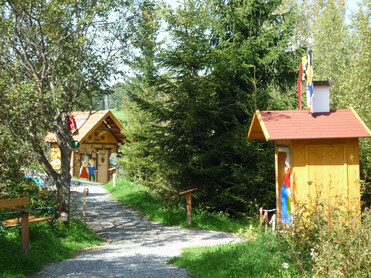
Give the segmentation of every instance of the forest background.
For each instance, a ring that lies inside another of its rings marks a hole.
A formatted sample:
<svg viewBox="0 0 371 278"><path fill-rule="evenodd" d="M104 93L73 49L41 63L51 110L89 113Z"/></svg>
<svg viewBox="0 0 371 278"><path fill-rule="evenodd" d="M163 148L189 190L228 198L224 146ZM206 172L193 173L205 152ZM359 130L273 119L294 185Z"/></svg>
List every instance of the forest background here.
<svg viewBox="0 0 371 278"><path fill-rule="evenodd" d="M127 137L136 143L122 145L120 164L127 178L153 188L161 200L170 205L179 204L178 192L193 188L199 189L194 196L194 204L212 211L222 211L234 216L253 215L260 206L275 208L274 151L272 142L247 141L248 129L255 110L274 110L297 109L298 104L296 87L300 61L310 47L314 54L314 80L335 80L335 86L330 89L331 109L353 107L370 127L370 0L363 0L356 11L346 18L346 1L316 0L311 1L291 0L199 1L185 0L174 8L156 1L142 0L131 2L120 15L123 25L106 24L102 32L105 36L113 30L116 35L114 43L120 50L109 67L98 69L99 54L87 60L90 72L83 66L76 70L96 78L74 102L64 106L64 114L70 109L96 108L99 96L107 95L110 100L107 108L121 111ZM0 128L0 174L3 193L11 187L20 186L21 167L40 161L42 149L35 153L35 146L12 130L10 126L22 127L19 112L9 111L9 106L2 109ZM360 140L361 179L363 206L370 206L370 140ZM101 20L113 21L108 11L120 11L113 1L100 1L109 3L98 15ZM45 116L45 110L33 109L32 119L45 119L52 114L51 107ZM4 88L9 82L9 70L2 66L0 59L1 84ZM42 92L30 100L36 108L47 100ZM51 125L46 124L36 131L39 139L50 130ZM58 98L58 104L70 101L61 94ZM84 79L75 78L73 85L84 84ZM119 77L120 82L112 85L113 76ZM93 46L87 54L97 54ZM24 125L21 130L24 134L28 130ZM0 100L9 100L3 94ZM33 87L28 85L27 90L32 91ZM91 43L104 41L95 39ZM81 53L68 53L73 56Z"/></svg>

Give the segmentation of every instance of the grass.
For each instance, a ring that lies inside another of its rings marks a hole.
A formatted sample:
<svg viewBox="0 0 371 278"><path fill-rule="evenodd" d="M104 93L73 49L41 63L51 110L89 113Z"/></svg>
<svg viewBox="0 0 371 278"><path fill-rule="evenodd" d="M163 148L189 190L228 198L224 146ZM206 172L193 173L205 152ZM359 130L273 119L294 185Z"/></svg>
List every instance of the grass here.
<svg viewBox="0 0 371 278"><path fill-rule="evenodd" d="M187 214L185 206L183 207L170 207L166 206L157 200L154 193L148 188L139 184L134 184L122 178L117 180L117 186L113 188L112 181L105 185L105 188L111 192L114 197L116 197L121 204L135 208L140 213L149 219L162 223L166 225L182 227L188 227L187 222ZM200 209L194 209L192 216L192 224L189 228L197 229L221 231L236 232L241 228L245 227L251 223L247 220L242 220L229 218L225 213L213 213ZM186 202L185 197L182 196L178 198L184 199L184 203Z"/></svg>
<svg viewBox="0 0 371 278"><path fill-rule="evenodd" d="M180 257L171 258L168 263L174 264L180 267L185 268L193 275L195 275L199 278L208 277L218 278L227 277L234 277L239 278L246 277L259 277L263 278L274 277L304 277L296 265L289 259L285 253L278 252L275 238L270 234L267 236L261 235L257 236L256 240L252 241L208 247L190 248L184 249Z"/></svg>
<svg viewBox="0 0 371 278"><path fill-rule="evenodd" d="M55 233L52 233L49 224L44 222L30 225L30 254L26 255L22 253L21 236L19 230L15 228L7 229L0 233L0 278L17 278L30 276L35 272L39 270L47 263L64 260L70 258L79 251L85 248L96 246L104 241L95 234L78 220L71 219L69 227L62 225L56 225L55 229Z"/></svg>

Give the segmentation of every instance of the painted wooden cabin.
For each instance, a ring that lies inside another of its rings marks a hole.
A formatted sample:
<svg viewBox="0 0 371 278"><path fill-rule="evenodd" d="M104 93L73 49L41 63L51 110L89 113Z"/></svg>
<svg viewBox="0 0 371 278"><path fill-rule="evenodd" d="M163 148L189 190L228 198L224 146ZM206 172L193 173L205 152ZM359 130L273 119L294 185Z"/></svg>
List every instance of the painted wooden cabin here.
<svg viewBox="0 0 371 278"><path fill-rule="evenodd" d="M76 129L73 133L73 140L78 142L78 146L72 154L71 163L71 175L78 178L80 175L81 167L84 161L94 162L93 163L97 170L95 178L97 182L105 183L110 180L110 174L108 169L111 167L110 163L110 159L118 150L118 144L122 144L126 142L126 137L121 133L124 129L120 122L117 119L108 109L104 111L75 112L71 113L76 123ZM51 143L51 150L50 157L53 168L58 169L60 168L60 153L57 141L55 135L50 132L44 139L45 142Z"/></svg>
<svg viewBox="0 0 371 278"><path fill-rule="evenodd" d="M281 207L282 189L285 183L289 183L291 203L291 213L295 213L298 203L309 204L316 198L326 199L333 203L337 200L342 199L347 207L360 210L360 180L358 138L371 136L370 131L354 110L350 108L310 114L306 111L256 111L251 124L248 136L248 140L263 139L275 142L275 170L276 180L277 216L282 221L284 214ZM289 176L286 175L289 168Z"/></svg>

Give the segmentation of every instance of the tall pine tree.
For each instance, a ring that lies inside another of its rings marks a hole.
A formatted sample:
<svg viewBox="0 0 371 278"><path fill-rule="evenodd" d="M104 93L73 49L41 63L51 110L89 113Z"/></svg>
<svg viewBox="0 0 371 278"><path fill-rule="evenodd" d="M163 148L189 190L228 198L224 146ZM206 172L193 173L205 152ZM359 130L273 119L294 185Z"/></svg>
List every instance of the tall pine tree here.
<svg viewBox="0 0 371 278"><path fill-rule="evenodd" d="M272 88L283 91L291 84L295 84L297 58L290 48L289 39L292 34L293 24L290 14L283 15L276 12L281 1L257 1L212 2L187 0L175 10L167 9L163 11L168 40L156 46L161 50L159 55L155 55L154 63L159 70L151 76L151 82L142 74L141 89L130 95L128 106L137 108L134 114L145 120L146 132L137 125L135 141L129 148L135 149L136 160L124 159L124 169L135 169L135 164L146 165L141 168L145 173L136 174L168 201L177 198L177 192L197 187L199 191L195 195L195 204L215 210L223 210L236 214L240 212L251 212L257 205L274 206L274 184L273 149L271 144L251 142L247 142L248 127L255 110L269 108ZM133 177L134 171L129 172Z"/></svg>

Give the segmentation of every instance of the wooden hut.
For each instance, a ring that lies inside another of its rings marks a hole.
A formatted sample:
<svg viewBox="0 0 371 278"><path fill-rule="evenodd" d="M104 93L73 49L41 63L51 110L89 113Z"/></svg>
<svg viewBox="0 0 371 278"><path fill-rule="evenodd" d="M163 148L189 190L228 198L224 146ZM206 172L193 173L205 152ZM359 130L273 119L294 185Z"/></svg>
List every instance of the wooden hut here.
<svg viewBox="0 0 371 278"><path fill-rule="evenodd" d="M122 144L126 142L126 137L121 133L124 129L120 122L117 119L109 110L105 111L74 112L69 116L72 116L76 124L76 130L73 131L73 140L75 141L77 146L75 150L72 154L71 163L71 175L75 177L80 177L82 168L84 161L94 166L97 170L95 177L96 182L107 183L110 179L110 174L108 169L111 167L110 160L118 150L118 144ZM44 138L45 142L51 143L51 150L50 155L52 167L56 169L60 168L60 152L56 138L54 134L50 133Z"/></svg>
<svg viewBox="0 0 371 278"><path fill-rule="evenodd" d="M275 168L277 208L278 217L283 222L289 220L287 216L287 208L289 214L294 213L299 203L310 205L312 201L319 197L323 200L328 200L333 204L340 199L344 201L344 205L359 210L360 206L360 180L358 138L371 136L370 130L352 108L311 114L307 111L256 111L251 124L248 136L248 140L263 139L275 142ZM288 188L288 197L284 193L284 186ZM284 209L281 200L286 201Z"/></svg>

